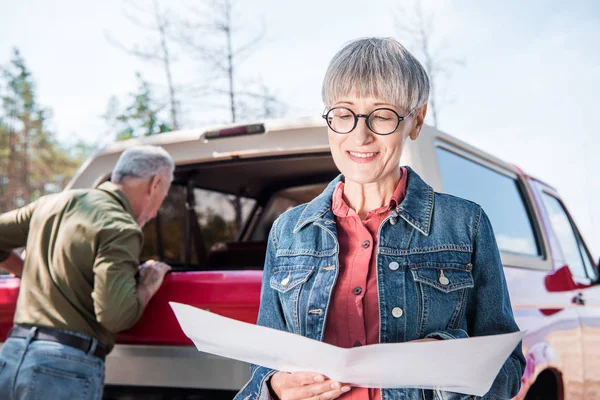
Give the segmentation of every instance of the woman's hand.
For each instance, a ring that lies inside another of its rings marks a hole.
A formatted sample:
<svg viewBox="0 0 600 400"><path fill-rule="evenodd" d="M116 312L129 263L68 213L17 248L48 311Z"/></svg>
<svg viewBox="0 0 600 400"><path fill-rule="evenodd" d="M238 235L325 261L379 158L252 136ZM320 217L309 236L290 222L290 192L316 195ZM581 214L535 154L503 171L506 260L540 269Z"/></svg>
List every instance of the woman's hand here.
<svg viewBox="0 0 600 400"><path fill-rule="evenodd" d="M277 397L278 400L324 400L335 399L344 393L350 391L350 385L343 385L339 382L327 379L323 375L309 372L298 372L294 373L278 372L270 378L270 387L272 391Z"/></svg>

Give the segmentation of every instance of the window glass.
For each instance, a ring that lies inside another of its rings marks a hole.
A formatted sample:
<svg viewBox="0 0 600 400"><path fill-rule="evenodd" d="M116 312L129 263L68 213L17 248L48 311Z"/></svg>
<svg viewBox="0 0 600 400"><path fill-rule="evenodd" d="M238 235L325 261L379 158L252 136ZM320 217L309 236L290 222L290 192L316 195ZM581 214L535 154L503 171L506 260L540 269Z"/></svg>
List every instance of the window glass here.
<svg viewBox="0 0 600 400"><path fill-rule="evenodd" d="M189 267L197 268L206 262L207 256L210 251L221 246L226 242L236 241L239 233L244 226L255 204L255 200L223 193L198 188L194 188L189 196L187 185L173 184L168 195L160 209L157 218L147 223L144 229L144 244L141 260L154 259L161 260L175 266L186 266L186 231L190 245L187 249L189 256ZM186 205L195 204L191 208Z"/></svg>
<svg viewBox="0 0 600 400"><path fill-rule="evenodd" d="M514 179L444 149L436 148L444 192L473 201L481 205L492 223L499 249L502 251L534 256L540 255L539 249L531 222L518 182Z"/></svg>
<svg viewBox="0 0 600 400"><path fill-rule="evenodd" d="M546 193L543 196L545 206L554 232L560 245L564 259L574 277L585 278L594 276L593 265L585 249L583 244L574 230L569 217L564 208L558 199Z"/></svg>
<svg viewBox="0 0 600 400"><path fill-rule="evenodd" d="M256 203L253 199L230 195L212 191L194 188L195 206L195 210L202 233L206 247L209 250L220 243L227 242L236 241L240 232L242 231Z"/></svg>

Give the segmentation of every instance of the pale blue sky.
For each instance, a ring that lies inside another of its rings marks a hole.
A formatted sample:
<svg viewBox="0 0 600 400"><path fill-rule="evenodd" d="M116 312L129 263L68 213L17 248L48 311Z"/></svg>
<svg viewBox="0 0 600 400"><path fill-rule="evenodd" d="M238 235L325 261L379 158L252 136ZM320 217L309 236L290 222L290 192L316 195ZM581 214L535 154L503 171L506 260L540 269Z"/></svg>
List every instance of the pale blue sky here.
<svg viewBox="0 0 600 400"><path fill-rule="evenodd" d="M598 151L600 143L596 118L600 88L600 1L510 0L506 1L446 0L423 1L425 9L437 9L436 30L451 54L465 59L465 67L456 70L446 90L454 102L441 110L440 127L445 131L517 165L557 188L562 195L596 257L600 255L600 190ZM122 15L122 0L89 1L73 0L23 0L19 2L0 0L0 63L7 62L15 45L20 49L35 77L41 102L54 110L54 128L62 140L83 136L90 140L106 140L109 136L101 118L111 94L122 98L136 87L134 73L139 70L156 85L158 91L164 90L162 70L146 65L108 44L105 31L125 42L150 41L152 36L129 23ZM396 2L389 0L360 1L356 0L300 1L253 0L239 2L239 19L249 27L262 18L266 22L267 38L239 70L245 78L259 77L288 105L287 116L317 115L322 111L320 84L329 59L346 41L363 36L398 36L391 15ZM184 52L175 50L180 61L175 66L176 82L185 86L202 80L209 72L188 60ZM185 114L185 126L190 127L225 120L224 112L200 108L209 100L197 103ZM151 4L151 0L139 0L139 4Z"/></svg>

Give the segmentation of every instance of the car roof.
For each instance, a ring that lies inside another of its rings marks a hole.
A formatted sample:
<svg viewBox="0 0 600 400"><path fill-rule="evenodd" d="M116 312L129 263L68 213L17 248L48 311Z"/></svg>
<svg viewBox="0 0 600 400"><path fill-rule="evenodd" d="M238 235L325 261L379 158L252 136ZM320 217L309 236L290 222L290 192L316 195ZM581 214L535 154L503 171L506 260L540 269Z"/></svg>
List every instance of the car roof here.
<svg viewBox="0 0 600 400"><path fill-rule="evenodd" d="M329 152L329 147L326 124L322 117L299 117L240 123L215 125L199 129L192 129L176 131L111 143L85 162L66 188L83 188L96 186L107 178L122 152L128 148L139 145L159 145L169 152L177 166L239 158L261 157L278 155ZM467 151L484 157L494 163L508 168L514 172L528 177L521 169L435 128L425 125L417 142L442 142L452 143ZM207 137L220 131L235 128L242 128L250 126L264 126L264 133L208 139ZM408 140L406 153L415 152L418 145ZM407 164L418 163L409 153L405 159L409 160ZM534 180L546 184L538 179Z"/></svg>

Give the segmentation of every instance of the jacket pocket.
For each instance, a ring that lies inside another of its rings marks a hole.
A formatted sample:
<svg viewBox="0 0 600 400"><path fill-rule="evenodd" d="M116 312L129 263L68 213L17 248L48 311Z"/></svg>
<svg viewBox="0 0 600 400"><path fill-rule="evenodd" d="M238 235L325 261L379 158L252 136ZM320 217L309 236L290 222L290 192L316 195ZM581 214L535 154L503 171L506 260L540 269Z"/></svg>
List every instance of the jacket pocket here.
<svg viewBox="0 0 600 400"><path fill-rule="evenodd" d="M419 298L417 314L417 332L419 336L423 337L429 333L449 329L456 329L461 326L468 289L474 287L474 281L470 265L445 264L441 263L437 264L428 263L427 265L411 266L410 268Z"/></svg>
<svg viewBox="0 0 600 400"><path fill-rule="evenodd" d="M307 296L302 295L305 288L311 284L309 280L316 267L303 265L297 266L281 266L273 268L273 273L269 282L271 289L277 291L280 304L285 318L288 331L298 334L302 334L300 327L300 311L302 307L301 301L305 303Z"/></svg>
<svg viewBox="0 0 600 400"><path fill-rule="evenodd" d="M283 266L273 268L273 273L270 280L270 287L281 293L287 293L291 291L295 288L304 283L309 279L315 268L316 267L298 266Z"/></svg>
<svg viewBox="0 0 600 400"><path fill-rule="evenodd" d="M454 267L450 267L442 265L437 265L435 266L411 267L411 271L414 281L423 284L428 285L444 293L449 293L459 289L472 288L474 285L473 277L470 268L461 269Z"/></svg>

